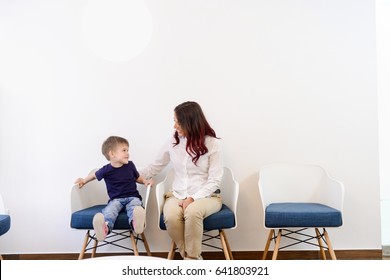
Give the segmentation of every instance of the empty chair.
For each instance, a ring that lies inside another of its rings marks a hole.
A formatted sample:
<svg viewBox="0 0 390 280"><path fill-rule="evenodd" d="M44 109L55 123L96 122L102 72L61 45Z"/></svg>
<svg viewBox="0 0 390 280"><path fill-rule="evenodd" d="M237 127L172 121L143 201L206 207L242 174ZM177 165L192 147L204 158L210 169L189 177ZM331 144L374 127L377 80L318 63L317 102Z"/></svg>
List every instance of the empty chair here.
<svg viewBox="0 0 390 280"><path fill-rule="evenodd" d="M265 229L270 230L262 258L266 259L271 241L275 242L272 259L277 259L278 251L304 242L305 243L319 247L322 259L326 259L325 249L328 250L332 259L336 259L336 257L326 228L333 228L342 226L342 217L344 194L344 188L343 183L330 177L323 167L317 165L303 164L280 164L276 163L263 166L260 171L258 184L263 208L263 220ZM282 237L288 244L281 247L281 241Z"/></svg>
<svg viewBox="0 0 390 280"><path fill-rule="evenodd" d="M5 206L2 197L0 193L0 236L1 236L8 232L10 228L11 224L11 218L8 212L5 208ZM4 260L3 259L0 253L0 260Z"/></svg>
<svg viewBox="0 0 390 280"><path fill-rule="evenodd" d="M239 190L239 183L235 180L231 170L227 167L224 168L224 173L220 187L223 206L220 211L209 216L203 220L204 231L202 245L222 250L226 260L233 260L233 256L224 229L233 229L237 227L237 215L236 215ZM166 230L163 213L164 195L168 191L172 184L174 174L173 169L169 170L165 179L156 185L156 191L158 214L158 227L162 230ZM168 255L168 259L173 259L176 248L176 245L172 240ZM220 239L221 247L213 245L211 240ZM217 232L214 235L213 232Z"/></svg>
<svg viewBox="0 0 390 280"><path fill-rule="evenodd" d="M106 206L109 199L106 187L104 180L93 180L85 185L81 188L77 185L73 185L71 192L71 212L72 212L70 225L72 229L82 230L86 230L86 233L80 254L78 259L84 259L84 252L91 251L91 256L94 257L97 249L99 247L107 245L111 245L132 251L135 255L139 255L137 244L139 241L143 242L147 255L152 256L144 233L137 235L131 230L126 212L123 209L118 216L111 233L107 236L105 240L99 243L95 236L92 223L94 215L102 211L102 209ZM141 196L146 211L151 187L137 184L138 190ZM120 244L120 241L128 238L130 238L132 246L126 247ZM93 170L90 172L94 172L97 170Z"/></svg>

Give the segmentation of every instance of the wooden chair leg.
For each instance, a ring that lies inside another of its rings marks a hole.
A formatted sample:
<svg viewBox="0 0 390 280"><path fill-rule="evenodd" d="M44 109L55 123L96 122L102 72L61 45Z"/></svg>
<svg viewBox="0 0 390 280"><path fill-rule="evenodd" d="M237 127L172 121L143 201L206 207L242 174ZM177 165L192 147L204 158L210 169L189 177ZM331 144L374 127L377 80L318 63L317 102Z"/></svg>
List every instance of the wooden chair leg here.
<svg viewBox="0 0 390 280"><path fill-rule="evenodd" d="M222 231L225 241L229 254L230 258L230 260L234 260L230 245L227 238L224 230L222 230Z"/></svg>
<svg viewBox="0 0 390 280"><path fill-rule="evenodd" d="M233 260L233 258L231 250L225 234L223 230L219 230L219 232L221 243L225 257L226 260Z"/></svg>
<svg viewBox="0 0 390 280"><path fill-rule="evenodd" d="M329 252L332 260L337 260L337 259L332 246L331 243L330 239L327 232L325 228L323 230L325 238Z"/></svg>
<svg viewBox="0 0 390 280"><path fill-rule="evenodd" d="M84 254L87 246L90 234L90 231L88 230L85 236L82 248L79 255L78 259L80 260L84 258Z"/></svg>
<svg viewBox="0 0 390 280"><path fill-rule="evenodd" d="M94 246L91 254L91 258L94 258L96 253L98 244L99 243L96 239L94 242Z"/></svg>
<svg viewBox="0 0 390 280"><path fill-rule="evenodd" d="M173 260L174 258L175 251L176 247L176 243L175 245L174 241L172 241L171 244L168 255L167 259Z"/></svg>
<svg viewBox="0 0 390 280"><path fill-rule="evenodd" d="M131 230L130 235L130 237L133 249L134 254L135 256L139 256L139 254L137 246L133 232Z"/></svg>
<svg viewBox="0 0 390 280"><path fill-rule="evenodd" d="M274 230L272 230L274 229L270 230L266 244L266 246L265 246L262 258L262 260L265 260L267 257L268 252L271 241L274 234Z"/></svg>
<svg viewBox="0 0 390 280"><path fill-rule="evenodd" d="M323 260L326 260L326 256L322 241L321 234L318 228L315 228L316 237L319 245L320 249L321 256Z"/></svg>
<svg viewBox="0 0 390 280"><path fill-rule="evenodd" d="M279 229L277 237L275 244L273 253L272 258L272 260L276 260L277 258L279 248L281 240L282 230L283 229Z"/></svg>
<svg viewBox="0 0 390 280"><path fill-rule="evenodd" d="M141 233L142 240L144 244L144 246L148 256L152 256L151 253L148 243L144 234L145 233Z"/></svg>

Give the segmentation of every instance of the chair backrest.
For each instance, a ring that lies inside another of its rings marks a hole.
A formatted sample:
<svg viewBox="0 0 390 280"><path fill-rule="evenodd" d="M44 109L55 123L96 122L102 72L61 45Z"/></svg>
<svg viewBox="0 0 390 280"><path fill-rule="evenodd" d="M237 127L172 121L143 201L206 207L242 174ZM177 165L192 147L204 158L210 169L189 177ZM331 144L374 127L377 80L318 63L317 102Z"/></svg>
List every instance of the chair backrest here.
<svg viewBox="0 0 390 280"><path fill-rule="evenodd" d="M0 192L0 214L3 215L8 215L8 212L6 208L5 209L5 205L1 194Z"/></svg>
<svg viewBox="0 0 390 280"><path fill-rule="evenodd" d="M227 167L224 167L224 173L221 184L221 195L223 204L224 204L229 207L230 210L233 211L235 218L235 225L232 229L236 228L237 226L237 207L239 192L239 184L235 179L233 173L231 169Z"/></svg>
<svg viewBox="0 0 390 280"><path fill-rule="evenodd" d="M239 185L237 181L236 181L230 168L224 166L224 173L221 184L221 192L222 202L227 206L234 212L236 221L235 222L235 227L237 227L237 206L239 191ZM165 197L164 199L164 194L171 188L174 177L173 168L167 171L167 175L164 180L156 185L156 196L157 202L158 218L161 215L163 208ZM158 226L160 229L160 219L157 219Z"/></svg>
<svg viewBox="0 0 390 280"><path fill-rule="evenodd" d="M73 213L79 210L94 206L95 205L103 204L107 203L109 199L105 183L103 180L99 181L97 180L93 180L85 185L81 188L78 187L78 185L74 185L71 190L71 212ZM89 173L96 172L97 169L94 169Z"/></svg>
<svg viewBox="0 0 390 280"><path fill-rule="evenodd" d="M340 211L343 209L344 191L343 183L330 177L324 168L318 165L306 164L275 163L266 165L262 167L259 173L259 180L258 185L264 213L267 206L272 203L289 202L308 202L325 204Z"/></svg>
<svg viewBox="0 0 390 280"><path fill-rule="evenodd" d="M108 202L109 198L104 180L99 181L97 180L93 180L85 185L81 188L78 187L78 185L74 185L71 190L71 212L73 213L79 210L94 206L95 205L105 204ZM148 187L141 184L137 184L137 187L140 194L141 195L145 210L146 210L150 194L151 187ZM91 173L96 171L98 169L93 169Z"/></svg>
<svg viewBox="0 0 390 280"><path fill-rule="evenodd" d="M166 176L163 181L162 181L156 185L156 194L158 217L157 221L158 225L158 228L161 229L160 224L160 217L163 211L163 207L165 199L165 193L169 191L170 188L173 181L174 174L173 169L169 169Z"/></svg>

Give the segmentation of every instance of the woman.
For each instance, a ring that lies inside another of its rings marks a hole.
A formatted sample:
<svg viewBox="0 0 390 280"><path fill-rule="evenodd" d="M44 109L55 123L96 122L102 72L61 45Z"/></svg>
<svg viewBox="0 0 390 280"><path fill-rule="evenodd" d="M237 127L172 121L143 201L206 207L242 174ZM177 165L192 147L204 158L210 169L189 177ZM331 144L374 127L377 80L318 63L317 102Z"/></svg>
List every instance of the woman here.
<svg viewBox="0 0 390 280"><path fill-rule="evenodd" d="M175 174L170 193L165 193L165 203L163 208L164 220L168 233L177 246L181 255L185 259L202 259L201 255L203 228L203 219L221 209L222 205L219 190L223 173L223 162L220 141L216 134L207 121L200 106L196 102L188 101L177 106L174 110L174 134L163 148L156 161L141 172L146 178L157 175L166 166L171 163Z"/></svg>

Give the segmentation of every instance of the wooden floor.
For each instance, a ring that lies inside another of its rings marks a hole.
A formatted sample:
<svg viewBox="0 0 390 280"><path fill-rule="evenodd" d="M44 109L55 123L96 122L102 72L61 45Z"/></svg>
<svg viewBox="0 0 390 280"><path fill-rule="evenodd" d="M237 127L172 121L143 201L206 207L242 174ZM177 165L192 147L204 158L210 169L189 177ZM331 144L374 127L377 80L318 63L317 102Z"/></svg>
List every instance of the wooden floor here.
<svg viewBox="0 0 390 280"><path fill-rule="evenodd" d="M335 252L338 260L390 260L390 256L384 257L381 250L341 250ZM78 254L74 254L10 254L12 255L3 254L3 259L6 260L78 260ZM278 260L320 260L321 257L318 251L280 251L278 255ZM239 252L233 252L234 260L262 260L263 251L241 251ZM222 252L203 252L202 255L204 260L223 260L224 256ZM165 252L153 252L152 256L166 258L168 254ZM102 253L97 253L96 256L119 255L126 255L123 253L114 253L110 254ZM180 255L176 252L175 259L179 260L181 259ZM272 252L269 252L267 259L271 259ZM85 258L90 258L89 254L85 254ZM330 259L329 254L326 259Z"/></svg>

